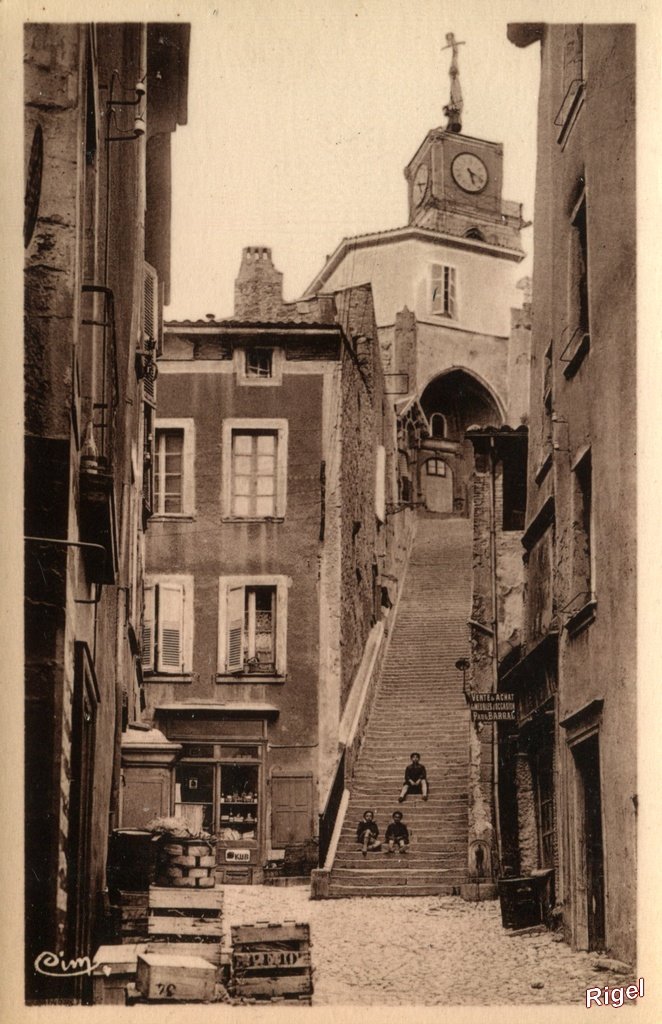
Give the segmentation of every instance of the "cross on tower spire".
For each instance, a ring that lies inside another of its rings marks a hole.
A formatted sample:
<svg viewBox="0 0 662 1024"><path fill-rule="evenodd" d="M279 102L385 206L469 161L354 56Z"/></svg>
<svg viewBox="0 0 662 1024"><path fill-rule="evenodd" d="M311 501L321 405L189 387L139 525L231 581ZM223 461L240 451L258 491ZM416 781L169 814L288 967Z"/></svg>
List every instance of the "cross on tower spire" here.
<svg viewBox="0 0 662 1024"><path fill-rule="evenodd" d="M466 44L455 40L454 33L446 33L446 39L447 45L441 49L452 49L452 57L449 70L450 84L450 99L448 105L444 106L443 111L447 119L446 131L457 133L462 131L461 114L463 107L463 99L459 80L458 53L458 47Z"/></svg>

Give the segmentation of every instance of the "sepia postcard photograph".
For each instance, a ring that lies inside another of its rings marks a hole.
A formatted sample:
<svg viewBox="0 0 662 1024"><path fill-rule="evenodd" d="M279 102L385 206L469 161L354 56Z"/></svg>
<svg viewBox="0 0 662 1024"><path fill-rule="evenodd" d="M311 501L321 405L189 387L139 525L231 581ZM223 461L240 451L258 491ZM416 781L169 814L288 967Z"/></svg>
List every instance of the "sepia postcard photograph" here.
<svg viewBox="0 0 662 1024"><path fill-rule="evenodd" d="M659 498L642 480L654 447L641 382L655 379L649 351L660 339L647 317L659 285L641 258L659 223L659 18L641 4L332 0L226 0L167 3L8 3L3 51L12 100L3 119L11 259L3 272L15 287L7 408L7 575L15 569L8 631L20 686L3 706L13 787L3 845L14 922L4 921L13 959L13 1020L130 1019L247 1021L269 1019L489 1021L575 1020L592 1011L636 1006L637 1020L654 1020L662 1001L643 915L655 916L654 761L637 722L652 716L655 663L638 640L657 631L649 592L659 546L641 547Z"/></svg>

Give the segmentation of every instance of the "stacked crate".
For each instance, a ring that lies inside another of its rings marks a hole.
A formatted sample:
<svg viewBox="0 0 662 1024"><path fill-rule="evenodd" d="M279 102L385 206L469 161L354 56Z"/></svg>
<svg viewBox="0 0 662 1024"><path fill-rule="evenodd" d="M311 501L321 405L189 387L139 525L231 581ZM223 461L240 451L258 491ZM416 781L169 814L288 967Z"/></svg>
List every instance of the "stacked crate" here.
<svg viewBox="0 0 662 1024"><path fill-rule="evenodd" d="M148 893L144 891L128 891L120 890L118 896L118 905L114 908L115 916L115 932L122 944L131 944L144 941L147 934L148 914Z"/></svg>
<svg viewBox="0 0 662 1024"><path fill-rule="evenodd" d="M277 1001L294 1002L309 1005L313 991L309 925L292 922L280 924L260 922L254 924L233 926L231 930L233 994L240 1001L253 1001L260 1002Z"/></svg>
<svg viewBox="0 0 662 1024"><path fill-rule="evenodd" d="M147 921L147 931L150 943L147 952L200 956L219 967L221 961L223 893L222 888L187 888L185 892L180 889L168 887L150 886L148 897L149 903L149 915Z"/></svg>

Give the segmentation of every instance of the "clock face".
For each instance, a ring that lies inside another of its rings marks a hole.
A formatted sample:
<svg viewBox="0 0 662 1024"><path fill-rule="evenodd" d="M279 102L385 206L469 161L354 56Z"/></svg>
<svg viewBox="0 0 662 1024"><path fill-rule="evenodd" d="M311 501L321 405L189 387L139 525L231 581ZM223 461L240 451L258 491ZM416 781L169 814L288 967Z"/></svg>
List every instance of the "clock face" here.
<svg viewBox="0 0 662 1024"><path fill-rule="evenodd" d="M451 166L451 172L454 180L459 187L468 193L478 193L484 189L488 181L488 171L482 160L474 154L466 152L455 156Z"/></svg>
<svg viewBox="0 0 662 1024"><path fill-rule="evenodd" d="M421 202L427 189L429 176L428 165L425 163L419 166L414 177L413 188L413 199L416 204Z"/></svg>

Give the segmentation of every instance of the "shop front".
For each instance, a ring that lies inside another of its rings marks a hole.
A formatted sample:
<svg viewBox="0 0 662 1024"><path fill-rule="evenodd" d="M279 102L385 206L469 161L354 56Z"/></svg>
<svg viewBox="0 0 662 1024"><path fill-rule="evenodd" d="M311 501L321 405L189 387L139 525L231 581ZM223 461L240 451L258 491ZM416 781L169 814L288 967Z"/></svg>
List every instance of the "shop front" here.
<svg viewBox="0 0 662 1024"><path fill-rule="evenodd" d="M135 742L131 745L130 767L127 761L129 744L123 756L125 763L124 807L128 810L122 827L144 828L153 817L176 816L186 819L192 832L207 831L216 837L217 881L222 884L249 884L262 882L264 863L273 855L269 835L271 820L268 804L268 769L266 755L269 722L277 717L279 710L271 705L216 705L173 703L155 708L155 728L148 734L160 737L161 747L168 748L168 764L162 754L156 761L145 740L138 748Z"/></svg>

